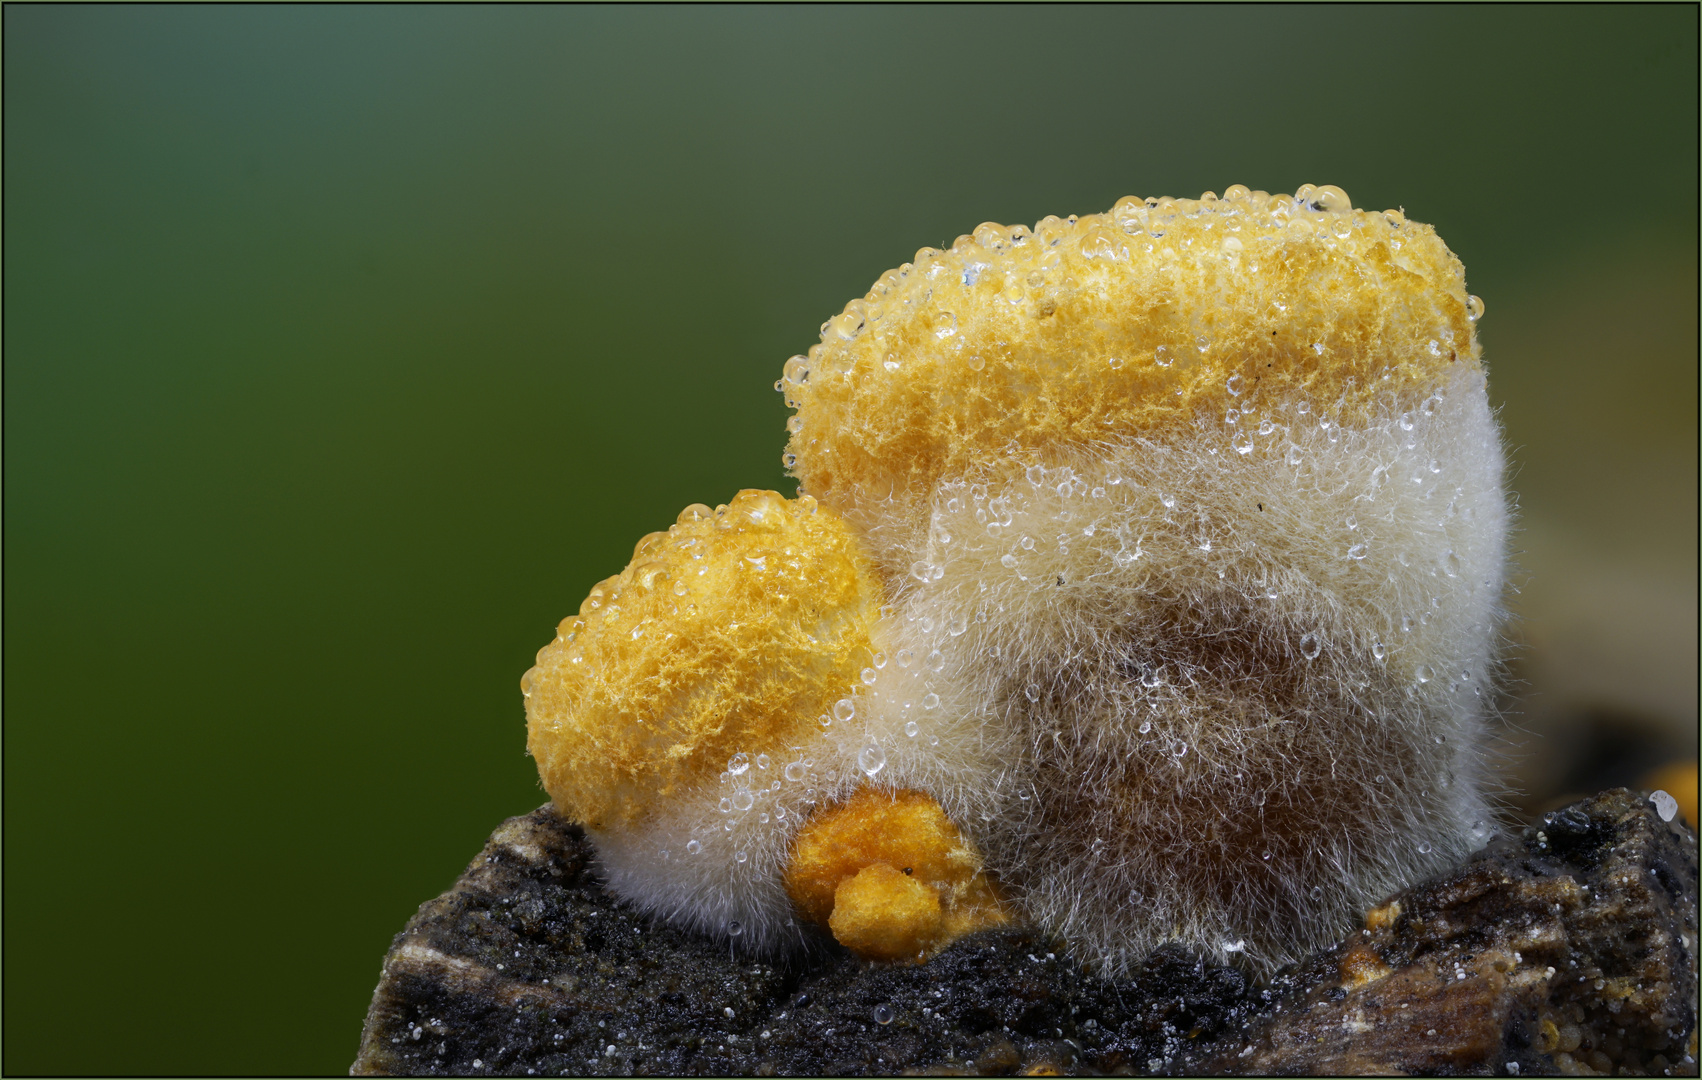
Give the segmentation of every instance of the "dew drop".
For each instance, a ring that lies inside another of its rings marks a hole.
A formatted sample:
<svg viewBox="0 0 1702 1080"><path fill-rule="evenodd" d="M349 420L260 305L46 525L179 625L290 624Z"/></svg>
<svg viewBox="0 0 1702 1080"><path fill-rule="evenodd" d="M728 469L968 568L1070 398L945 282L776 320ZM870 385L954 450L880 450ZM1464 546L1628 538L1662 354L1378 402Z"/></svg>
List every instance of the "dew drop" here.
<svg viewBox="0 0 1702 1080"><path fill-rule="evenodd" d="M1485 311L1484 301L1476 295L1468 295L1467 300L1468 321L1475 323L1482 317Z"/></svg>
<svg viewBox="0 0 1702 1080"><path fill-rule="evenodd" d="M1040 695L1039 687L1034 684L1029 684L1025 689L1025 695L1028 701L1033 702L1038 702Z"/></svg>
<svg viewBox="0 0 1702 1080"><path fill-rule="evenodd" d="M1367 547L1366 543L1359 543L1351 546L1347 552L1347 558L1355 560L1362 560L1366 557Z"/></svg>
<svg viewBox="0 0 1702 1080"><path fill-rule="evenodd" d="M896 659L897 663L900 668L906 668L910 666L914 658L913 653L907 649L900 649L896 655Z"/></svg>
<svg viewBox="0 0 1702 1080"><path fill-rule="evenodd" d="M735 854L735 858L736 862L741 864L746 862L748 859L748 854L746 850L740 849Z"/></svg>
<svg viewBox="0 0 1702 1080"><path fill-rule="evenodd" d="M1226 391L1232 396L1240 396L1243 386L1243 378L1238 374L1230 376L1226 381L1225 386Z"/></svg>
<svg viewBox="0 0 1702 1080"><path fill-rule="evenodd" d="M928 670L935 672L940 672L944 666L944 657L940 650L936 649L931 652L926 659L925 664Z"/></svg>
<svg viewBox="0 0 1702 1080"><path fill-rule="evenodd" d="M836 702L833 708L833 715L836 720L843 722L851 719L855 714L855 704L851 698L842 698Z"/></svg>
<svg viewBox="0 0 1702 1080"><path fill-rule="evenodd" d="M1671 822L1679 809L1676 799L1664 790L1656 790L1649 795L1649 800L1654 806L1659 816L1663 822Z"/></svg>
<svg viewBox="0 0 1702 1080"><path fill-rule="evenodd" d="M1314 902L1321 901L1324 895L1324 890L1322 886L1314 886L1310 891L1310 897Z"/></svg>
<svg viewBox="0 0 1702 1080"><path fill-rule="evenodd" d="M702 849L701 843L694 839L686 844L686 850L688 854L695 855L700 854Z"/></svg>
<svg viewBox="0 0 1702 1080"><path fill-rule="evenodd" d="M1488 822L1483 819L1477 819L1472 822L1470 829L1470 833L1473 839L1480 842L1486 839L1491 834L1491 828Z"/></svg>
<svg viewBox="0 0 1702 1080"><path fill-rule="evenodd" d="M1017 566L1017 561L1014 555L1007 553L1000 558L1001 565L1008 569L1013 569Z"/></svg>
<svg viewBox="0 0 1702 1080"><path fill-rule="evenodd" d="M858 754L857 763L860 770L868 776L872 778L884 768L886 763L886 755L883 749L877 744L869 744Z"/></svg>
<svg viewBox="0 0 1702 1080"><path fill-rule="evenodd" d="M733 809L740 812L744 812L750 810L754 802L754 797L748 789L735 792L731 799Z"/></svg>
<svg viewBox="0 0 1702 1080"><path fill-rule="evenodd" d="M1427 665L1419 665L1415 672L1418 683L1422 684L1430 681L1432 677L1432 669Z"/></svg>
<svg viewBox="0 0 1702 1080"><path fill-rule="evenodd" d="M750 764L748 756L744 753L738 753L729 760L727 767L728 771L735 776L744 774L749 768Z"/></svg>
<svg viewBox="0 0 1702 1080"><path fill-rule="evenodd" d="M871 667L867 667L861 670L860 677L862 682L866 685L873 685L877 677L875 669Z"/></svg>
<svg viewBox="0 0 1702 1080"><path fill-rule="evenodd" d="M919 725L914 721L908 721L904 727L904 733L909 737L914 738L919 732Z"/></svg>
<svg viewBox="0 0 1702 1080"><path fill-rule="evenodd" d="M923 697L921 701L922 707L926 710L931 710L935 708L939 705L939 698L936 693L930 692Z"/></svg>
<svg viewBox="0 0 1702 1080"><path fill-rule="evenodd" d="M957 616L947 621L946 625L946 629L950 636L955 637L959 636L966 632L967 628L967 619L962 616Z"/></svg>
<svg viewBox="0 0 1702 1080"><path fill-rule="evenodd" d="M1108 367L1112 370L1119 370L1124 364L1124 360L1119 357L1113 356L1108 358Z"/></svg>
<svg viewBox="0 0 1702 1080"><path fill-rule="evenodd" d="M1275 427L1274 423L1267 418L1261 421L1258 430L1260 435L1267 435L1271 434Z"/></svg>
<svg viewBox="0 0 1702 1080"><path fill-rule="evenodd" d="M1161 368L1167 368L1171 366L1174 361L1174 357L1168 346L1160 345L1154 351L1154 363Z"/></svg>
<svg viewBox="0 0 1702 1080"><path fill-rule="evenodd" d="M1374 658L1380 661L1384 660L1386 656L1386 648L1383 643L1377 642L1372 646L1372 651Z"/></svg>
<svg viewBox="0 0 1702 1080"><path fill-rule="evenodd" d="M1253 448L1253 441L1251 436L1245 432L1239 432L1232 438L1231 443L1234 449L1239 453L1245 455L1250 453Z"/></svg>
<svg viewBox="0 0 1702 1080"><path fill-rule="evenodd" d="M895 1012L890 1005L884 1003L876 1006L873 1010L873 1017L876 1022L884 1026L889 1024L895 1019Z"/></svg>
<svg viewBox="0 0 1702 1080"><path fill-rule="evenodd" d="M787 781L793 782L797 782L802 780L805 774L805 767L801 761L788 764L783 770L783 775Z"/></svg>
<svg viewBox="0 0 1702 1080"><path fill-rule="evenodd" d="M1301 654L1308 660L1316 659L1320 655L1322 648L1322 641L1320 635L1316 632L1309 632L1301 638L1300 645Z"/></svg>
<svg viewBox="0 0 1702 1080"><path fill-rule="evenodd" d="M730 921L727 925L727 932L730 937L737 937L743 934L743 927L741 923L737 921ZM740 862L744 861L745 856L745 852L740 852L738 856Z"/></svg>
<svg viewBox="0 0 1702 1080"><path fill-rule="evenodd" d="M1432 850L1432 846L1428 841L1424 841L1417 844L1417 849L1420 854L1428 854Z"/></svg>
<svg viewBox="0 0 1702 1080"><path fill-rule="evenodd" d="M756 764L759 769L766 769L771 765L771 760L767 754L759 754L756 760Z"/></svg>

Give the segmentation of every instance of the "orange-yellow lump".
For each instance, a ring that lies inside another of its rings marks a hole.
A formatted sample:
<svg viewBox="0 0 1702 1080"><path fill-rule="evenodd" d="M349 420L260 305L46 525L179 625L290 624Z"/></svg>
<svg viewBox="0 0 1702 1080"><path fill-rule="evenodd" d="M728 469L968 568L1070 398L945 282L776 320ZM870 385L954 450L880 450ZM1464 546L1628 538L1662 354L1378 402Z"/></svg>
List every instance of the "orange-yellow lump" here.
<svg viewBox="0 0 1702 1080"><path fill-rule="evenodd" d="M798 411L785 457L806 490L868 531L884 566L898 575L909 569L923 504L941 477L967 477L1018 449L1038 452L1178 429L1203 412L1221 414L1249 392L1272 398L1296 392L1323 403L1345 398L1342 423L1364 413L1377 393L1430 386L1456 364L1476 368L1480 359L1471 326L1482 305L1465 292L1463 267L1431 228L1395 213L1354 210L1340 188L1307 186L1294 196L1250 192L1238 184L1221 199L1123 198L1107 213L1044 219L1033 228L984 223L944 252L926 247L823 325L822 342L786 364L782 387Z"/></svg>
<svg viewBox="0 0 1702 1080"><path fill-rule="evenodd" d="M785 880L787 890L804 919L829 928L837 940L860 955L873 959L894 960L922 958L970 931L1007 922L1009 916L983 869L981 858L931 796L915 791L891 792L864 786L841 804L817 812L797 835Z"/></svg>
<svg viewBox="0 0 1702 1080"><path fill-rule="evenodd" d="M648 910L706 930L766 945L796 932L780 875L792 833L812 805L842 784L833 762L815 760L823 719L850 707L849 695L872 658L871 629L878 616L881 592L857 539L843 522L805 498L791 502L772 492L746 490L723 507L690 506L669 530L644 537L624 572L597 585L523 679L530 747L549 795L564 816L587 827L613 891Z"/></svg>

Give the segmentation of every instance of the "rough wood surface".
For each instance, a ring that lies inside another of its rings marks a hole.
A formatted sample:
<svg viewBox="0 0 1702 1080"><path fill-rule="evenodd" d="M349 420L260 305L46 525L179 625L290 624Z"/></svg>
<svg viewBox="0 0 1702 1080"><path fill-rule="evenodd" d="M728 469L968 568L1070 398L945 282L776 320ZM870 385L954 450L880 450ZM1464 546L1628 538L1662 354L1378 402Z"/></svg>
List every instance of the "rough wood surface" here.
<svg viewBox="0 0 1702 1080"><path fill-rule="evenodd" d="M1032 929L1001 929L967 937L922 966L866 965L830 945L790 967L763 962L647 921L620 905L595 883L588 842L547 807L504 823L452 890L421 907L387 955L352 1073L545 1075L1279 1073L1696 1074L1697 841L1694 832L1659 817L1644 794L1616 789L1549 815L1541 826L1493 843L1450 873L1416 885L1367 915L1365 927L1263 986L1172 949L1159 949L1130 980L1099 980Z"/></svg>

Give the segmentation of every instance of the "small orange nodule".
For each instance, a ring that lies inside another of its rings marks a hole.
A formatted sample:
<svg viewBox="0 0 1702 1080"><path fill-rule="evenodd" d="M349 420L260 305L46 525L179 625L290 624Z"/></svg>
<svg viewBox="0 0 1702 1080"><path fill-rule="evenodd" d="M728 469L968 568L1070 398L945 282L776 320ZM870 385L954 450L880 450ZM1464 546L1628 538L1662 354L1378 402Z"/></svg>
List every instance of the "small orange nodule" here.
<svg viewBox="0 0 1702 1080"><path fill-rule="evenodd" d="M894 960L927 956L967 933L1006 922L1010 918L977 853L930 796L914 791L886 792L864 787L838 806L817 813L798 831L786 877L787 891L803 917L828 928L843 945L867 959Z"/></svg>
<svg viewBox="0 0 1702 1080"><path fill-rule="evenodd" d="M1367 913L1364 924L1365 928L1374 932L1392 929L1402 910L1402 906L1399 900L1393 900L1383 906L1373 909Z"/></svg>
<svg viewBox="0 0 1702 1080"><path fill-rule="evenodd" d="M1351 989L1382 979L1392 973L1392 967L1369 945L1361 943L1344 955L1338 965L1341 984L1344 988Z"/></svg>
<svg viewBox="0 0 1702 1080"><path fill-rule="evenodd" d="M840 882L835 891L833 909L827 923L836 940L859 955L868 958L892 961L910 958L927 951L940 935L942 905L938 890L884 862L872 864Z"/></svg>

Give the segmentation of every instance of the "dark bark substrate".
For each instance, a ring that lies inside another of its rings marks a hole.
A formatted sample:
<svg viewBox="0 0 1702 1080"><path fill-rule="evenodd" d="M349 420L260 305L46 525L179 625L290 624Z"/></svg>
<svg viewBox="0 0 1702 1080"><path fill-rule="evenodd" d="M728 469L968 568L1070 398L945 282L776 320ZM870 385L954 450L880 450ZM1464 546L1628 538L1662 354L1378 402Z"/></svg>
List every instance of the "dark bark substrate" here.
<svg viewBox="0 0 1702 1080"><path fill-rule="evenodd" d="M1615 789L1546 816L1543 825L1494 842L1449 874L1420 883L1368 915L1365 928L1260 987L1236 971L1161 948L1132 978L1112 983L1092 976L1034 929L1007 929L973 934L921 966L866 965L831 944L789 968L763 962L640 917L604 892L591 874L589 842L548 807L504 823L451 891L425 905L394 940L364 1028L353 1074L661 1075L1074 1074L1696 1074L1697 842L1695 832L1660 819L1644 794Z"/></svg>

